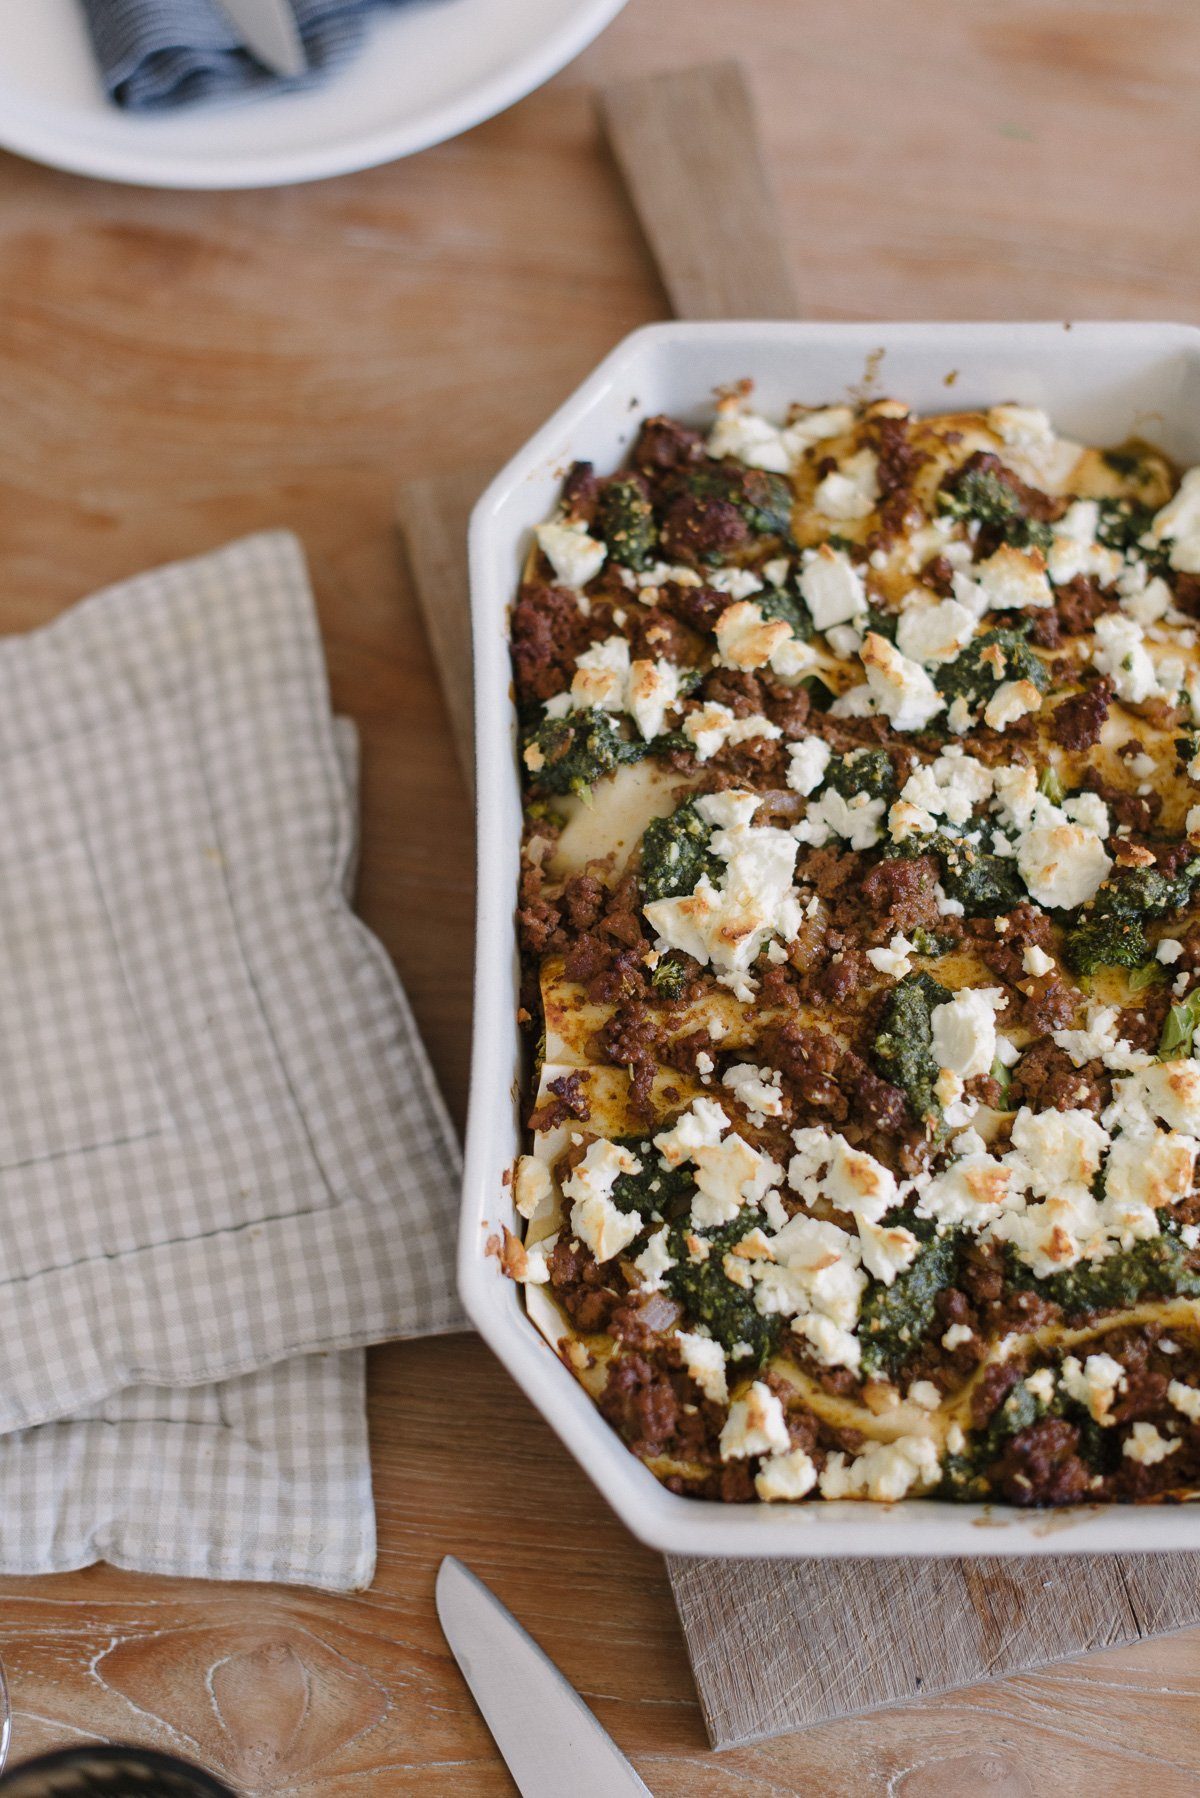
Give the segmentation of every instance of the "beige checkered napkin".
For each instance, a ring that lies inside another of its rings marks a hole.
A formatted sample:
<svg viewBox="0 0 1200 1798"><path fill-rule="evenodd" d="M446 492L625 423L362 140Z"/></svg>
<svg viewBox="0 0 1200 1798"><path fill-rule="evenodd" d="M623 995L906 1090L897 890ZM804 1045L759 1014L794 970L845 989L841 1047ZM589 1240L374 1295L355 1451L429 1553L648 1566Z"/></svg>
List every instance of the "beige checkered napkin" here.
<svg viewBox="0 0 1200 1798"><path fill-rule="evenodd" d="M80 1441L105 1436L114 1395L126 1389L208 1385L331 1348L459 1326L452 1276L456 1146L388 958L349 911L341 888L354 840L340 777L311 595L295 540L270 534L99 594L41 633L0 642L0 984L7 1027L0 1041L0 1216L5 1252L0 1279L0 1428L10 1430L85 1412ZM329 1359L356 1392L361 1368ZM162 1398L139 1390L132 1403L159 1412Z"/></svg>
<svg viewBox="0 0 1200 1798"><path fill-rule="evenodd" d="M375 1569L375 1524L365 1406L365 1355L361 1349L298 1358L227 1382L178 1389L143 1387L117 1393L93 1411L0 1437L0 1571L9 1574L55 1573L105 1559L116 1565L174 1576L287 1581L344 1590L366 1587ZM357 831L359 742L352 722L338 718L334 726L349 829ZM345 893L353 894L354 861L347 860Z"/></svg>

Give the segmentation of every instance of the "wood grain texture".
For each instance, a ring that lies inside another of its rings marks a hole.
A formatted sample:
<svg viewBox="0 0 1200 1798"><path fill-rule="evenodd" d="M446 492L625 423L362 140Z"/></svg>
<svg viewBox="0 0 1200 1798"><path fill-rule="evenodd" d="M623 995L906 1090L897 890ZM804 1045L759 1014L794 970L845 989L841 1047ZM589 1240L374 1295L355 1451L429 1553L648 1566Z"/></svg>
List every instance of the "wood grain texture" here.
<svg viewBox="0 0 1200 1798"><path fill-rule="evenodd" d="M741 65L724 62L614 82L601 90L600 104L608 136L676 315L688 319L787 318L797 314L797 297L784 251L782 230L761 151L754 107Z"/></svg>
<svg viewBox="0 0 1200 1798"><path fill-rule="evenodd" d="M396 484L474 465L498 467L626 330L664 313L664 292L595 121L597 84L707 58L746 57L803 313L821 317L1200 317L1195 271L1200 192L1180 174L1200 162L1200 17L1187 0L1011 0L988 8L931 0L800 8L791 0L633 0L611 29L551 87L463 138L398 166L286 192L173 195L88 184L0 156L0 630L34 627L95 586L264 525L291 524L308 544L336 703L361 725L364 756L363 911L396 960L451 1104L461 1119L470 1026L471 819L419 618L395 551ZM437 1630L431 1594L438 1557L453 1551L486 1578L559 1663L661 1798L1032 1798L1045 1792L1190 1798L1200 1789L1200 1631L1194 1630L716 1755L709 1754L662 1560L634 1543L480 1343L467 1336L392 1346L373 1355L371 1409L381 1548L376 1583L357 1598L141 1578L107 1569L0 1584L0 1653L12 1674L18 1756L76 1739L130 1738L176 1746L230 1776L249 1798L501 1798L513 1789Z"/></svg>

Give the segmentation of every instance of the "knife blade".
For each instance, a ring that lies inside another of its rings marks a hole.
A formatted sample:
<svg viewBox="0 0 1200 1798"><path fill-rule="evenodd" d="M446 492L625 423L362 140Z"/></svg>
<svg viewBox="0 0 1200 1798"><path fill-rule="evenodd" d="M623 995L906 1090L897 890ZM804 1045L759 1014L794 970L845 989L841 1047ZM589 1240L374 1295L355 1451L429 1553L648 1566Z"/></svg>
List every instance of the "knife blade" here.
<svg viewBox="0 0 1200 1798"><path fill-rule="evenodd" d="M443 1633L523 1798L640 1798L651 1798L648 1788L563 1675L483 1582L453 1556L444 1558L436 1581L436 1605Z"/></svg>
<svg viewBox="0 0 1200 1798"><path fill-rule="evenodd" d="M282 77L297 77L307 69L307 56L290 0L219 0L220 5L237 29L245 47L271 72Z"/></svg>

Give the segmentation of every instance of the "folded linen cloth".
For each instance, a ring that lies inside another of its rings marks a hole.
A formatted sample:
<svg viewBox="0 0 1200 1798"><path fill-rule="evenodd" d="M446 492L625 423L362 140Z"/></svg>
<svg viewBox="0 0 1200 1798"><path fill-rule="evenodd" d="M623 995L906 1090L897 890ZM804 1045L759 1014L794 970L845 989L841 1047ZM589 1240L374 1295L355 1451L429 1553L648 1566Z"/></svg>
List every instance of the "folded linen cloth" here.
<svg viewBox="0 0 1200 1798"><path fill-rule="evenodd" d="M293 1357L462 1326L452 1275L457 1146L390 961L348 908L342 888L353 847L311 594L295 538L274 532L131 581L89 600L40 632L0 641L0 986L6 1023L0 1042L0 1433L88 1410L130 1386L189 1386L236 1378Z"/></svg>
<svg viewBox="0 0 1200 1798"><path fill-rule="evenodd" d="M358 50L371 12L404 4L407 0L291 0L307 55L308 71L293 81L274 76L243 49L235 26L216 0L83 0L84 10L107 93L115 103L129 110L163 109L203 100L232 98L269 88L292 89L311 86Z"/></svg>
<svg viewBox="0 0 1200 1798"><path fill-rule="evenodd" d="M13 1576L74 1570L102 1559L121 1567L168 1576L298 1583L336 1590L363 1590L373 1578L376 1538L365 1402L365 1352L345 1351L298 1358L231 1381L182 1389L142 1387L117 1393L92 1411L0 1437L0 1572ZM349 831L357 842L360 746L353 722L337 718L334 729ZM357 858L353 851L343 875L346 897L352 898Z"/></svg>

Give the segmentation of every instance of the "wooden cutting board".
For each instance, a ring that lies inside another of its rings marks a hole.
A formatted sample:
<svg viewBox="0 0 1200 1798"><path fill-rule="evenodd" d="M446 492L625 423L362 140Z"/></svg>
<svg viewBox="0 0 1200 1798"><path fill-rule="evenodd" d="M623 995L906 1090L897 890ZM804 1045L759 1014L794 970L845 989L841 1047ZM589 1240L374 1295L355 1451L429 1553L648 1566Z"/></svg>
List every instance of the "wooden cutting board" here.
<svg viewBox="0 0 1200 1798"><path fill-rule="evenodd" d="M1095 1649L1114 1647L1200 1623L1200 1553L1139 1556L769 1561L667 1560L710 1742L719 1749L1024 1671ZM738 64L724 63L624 82L601 91L600 106L608 137L677 315L694 318L789 317L799 311L759 145L751 99ZM466 525L471 506L487 481L487 471L471 470L409 483L397 501L412 576L447 701L465 779L473 786Z"/></svg>

